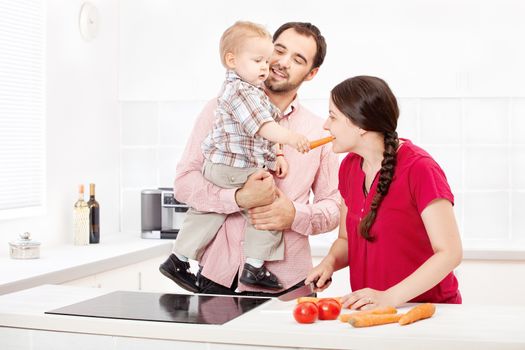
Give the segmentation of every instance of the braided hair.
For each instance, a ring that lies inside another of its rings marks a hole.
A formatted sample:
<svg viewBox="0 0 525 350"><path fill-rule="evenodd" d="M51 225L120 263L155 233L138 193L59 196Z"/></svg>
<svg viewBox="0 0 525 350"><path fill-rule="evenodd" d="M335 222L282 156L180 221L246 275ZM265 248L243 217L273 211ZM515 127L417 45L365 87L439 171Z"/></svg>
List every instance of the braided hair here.
<svg viewBox="0 0 525 350"><path fill-rule="evenodd" d="M398 136L396 131L399 114L399 110L396 99L386 82L379 78L368 76L358 76L345 80L331 90L331 98L337 108L355 125L364 130L378 132L384 135L384 147L383 158L379 175L377 190L374 196L368 213L361 221L359 225L359 231L362 237L369 241L373 241L374 237L370 234L370 230L377 216L377 213L382 201L387 194L394 176L397 159L397 151L399 144Z"/></svg>

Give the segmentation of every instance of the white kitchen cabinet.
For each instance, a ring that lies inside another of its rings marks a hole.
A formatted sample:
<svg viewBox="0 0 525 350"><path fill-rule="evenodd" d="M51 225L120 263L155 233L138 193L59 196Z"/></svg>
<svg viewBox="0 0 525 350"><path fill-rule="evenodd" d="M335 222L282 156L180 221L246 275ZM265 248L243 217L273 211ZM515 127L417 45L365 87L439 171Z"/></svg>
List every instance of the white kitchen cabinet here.
<svg viewBox="0 0 525 350"><path fill-rule="evenodd" d="M83 278L70 281L62 284L65 285L95 288L101 288L113 290L121 290L140 291L163 293L188 293L185 290L179 287L173 282L161 274L158 269L159 265L166 259L166 256L161 256L153 259L146 260L142 262L103 272Z"/></svg>

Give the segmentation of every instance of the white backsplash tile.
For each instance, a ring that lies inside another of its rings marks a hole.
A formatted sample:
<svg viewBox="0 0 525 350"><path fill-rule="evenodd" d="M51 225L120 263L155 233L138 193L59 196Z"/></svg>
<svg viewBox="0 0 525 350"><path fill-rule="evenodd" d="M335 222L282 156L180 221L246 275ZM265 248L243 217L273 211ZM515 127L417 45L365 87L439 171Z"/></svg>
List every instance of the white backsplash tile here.
<svg viewBox="0 0 525 350"><path fill-rule="evenodd" d="M456 146L422 145L421 147L425 149L434 159L438 163L445 173L446 176L453 193L462 190L461 146Z"/></svg>
<svg viewBox="0 0 525 350"><path fill-rule="evenodd" d="M398 105L400 112L397 130L399 137L409 139L417 144L420 141L418 129L419 130L418 124L419 126L419 109L420 101L417 99L410 99L406 98L404 99L398 99Z"/></svg>
<svg viewBox="0 0 525 350"><path fill-rule="evenodd" d="M509 137L509 127L508 123L509 117L509 99L466 99L464 102L464 108L465 142L468 144L503 144L508 143Z"/></svg>
<svg viewBox="0 0 525 350"><path fill-rule="evenodd" d="M153 146L158 144L159 136L159 128L158 103L154 102L123 102L121 105L122 127L122 145L126 146L139 145Z"/></svg>
<svg viewBox="0 0 525 350"><path fill-rule="evenodd" d="M183 152L183 148L175 147L164 147L159 150L159 187L172 187L174 182L176 171L176 167L180 159Z"/></svg>
<svg viewBox="0 0 525 350"><path fill-rule="evenodd" d="M464 214L463 216L464 208L464 200L465 194L461 192L454 192L454 190L453 189L454 200L454 204L453 209L458 227L459 229L460 235L463 236L464 232Z"/></svg>
<svg viewBox="0 0 525 350"><path fill-rule="evenodd" d="M525 213L525 191L518 191L514 193L513 191L511 204L512 208L511 224L512 228L512 235L513 241L525 241L525 221L524 217Z"/></svg>
<svg viewBox="0 0 525 350"><path fill-rule="evenodd" d="M122 149L122 184L123 188L127 188L131 187L140 188L157 185L157 169L158 165L157 158L157 149L154 148L150 149Z"/></svg>
<svg viewBox="0 0 525 350"><path fill-rule="evenodd" d="M161 102L159 105L159 118L160 146L174 146L183 147L186 143L189 137L195 121L207 101L176 101L172 102Z"/></svg>
<svg viewBox="0 0 525 350"><path fill-rule="evenodd" d="M300 99L300 103L305 107L322 119L326 119L328 115L328 98L326 99Z"/></svg>
<svg viewBox="0 0 525 350"><path fill-rule="evenodd" d="M483 240L508 241L511 220L514 234L525 231L520 219L524 213L525 169L525 99L487 98L472 99L450 98L403 98L398 100L400 111L398 135L409 139L429 152L444 170L455 197L455 211L461 233L466 241ZM173 185L176 167L192 129L195 120L207 101L186 101L122 102L122 141L121 156L122 230L140 231L140 190L146 188L169 187ZM302 99L303 105L321 117L327 116L328 98Z"/></svg>
<svg viewBox="0 0 525 350"><path fill-rule="evenodd" d="M420 116L420 130L421 142L427 144L460 144L462 140L461 138L462 132L462 116L461 101L458 99L421 99Z"/></svg>
<svg viewBox="0 0 525 350"><path fill-rule="evenodd" d="M525 144L525 98L521 98L519 99L515 99L512 101L511 116L511 128L513 143L518 144Z"/></svg>
<svg viewBox="0 0 525 350"><path fill-rule="evenodd" d="M466 190L505 190L509 188L509 154L507 146L467 146L465 150L465 178L464 182Z"/></svg>
<svg viewBox="0 0 525 350"><path fill-rule="evenodd" d="M513 146L510 153L511 155L511 167L512 189L517 190L525 190L525 146Z"/></svg>
<svg viewBox="0 0 525 350"><path fill-rule="evenodd" d="M500 192L472 193L466 193L464 197L464 211L463 236L465 240L474 239L505 240L509 238L509 192Z"/></svg>
<svg viewBox="0 0 525 350"><path fill-rule="evenodd" d="M136 233L141 231L141 189L137 189L133 190L122 190L122 212L121 231L127 233ZM147 189L153 189L157 187L155 187Z"/></svg>

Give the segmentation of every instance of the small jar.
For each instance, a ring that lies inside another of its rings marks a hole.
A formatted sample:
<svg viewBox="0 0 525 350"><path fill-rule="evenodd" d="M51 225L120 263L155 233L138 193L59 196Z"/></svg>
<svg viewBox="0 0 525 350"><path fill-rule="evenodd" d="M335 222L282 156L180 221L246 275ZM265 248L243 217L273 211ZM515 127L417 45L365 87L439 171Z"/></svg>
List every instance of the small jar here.
<svg viewBox="0 0 525 350"><path fill-rule="evenodd" d="M35 259L39 258L40 252L40 242L33 241L32 242L30 232L20 233L20 238L16 241L9 242L10 248L10 257L14 259Z"/></svg>

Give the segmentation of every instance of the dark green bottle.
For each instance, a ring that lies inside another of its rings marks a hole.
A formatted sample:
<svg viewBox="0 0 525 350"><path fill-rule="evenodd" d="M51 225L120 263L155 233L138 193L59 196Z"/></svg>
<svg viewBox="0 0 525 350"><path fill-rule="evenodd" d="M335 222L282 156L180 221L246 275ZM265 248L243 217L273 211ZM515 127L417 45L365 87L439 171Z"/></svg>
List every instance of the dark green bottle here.
<svg viewBox="0 0 525 350"><path fill-rule="evenodd" d="M100 242L100 224L99 226L100 218L100 207L98 203L95 198L95 184L91 183L90 186L90 198L88 202L89 212L89 226L90 230L89 243L91 244Z"/></svg>

